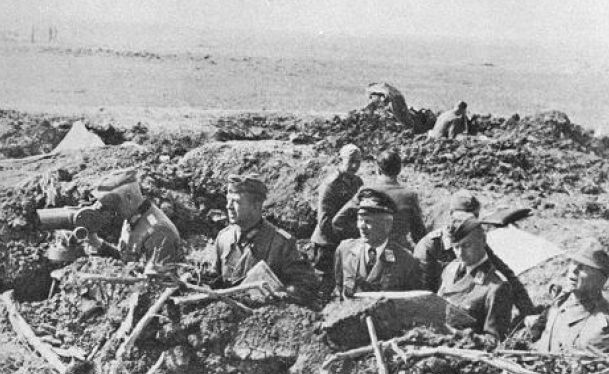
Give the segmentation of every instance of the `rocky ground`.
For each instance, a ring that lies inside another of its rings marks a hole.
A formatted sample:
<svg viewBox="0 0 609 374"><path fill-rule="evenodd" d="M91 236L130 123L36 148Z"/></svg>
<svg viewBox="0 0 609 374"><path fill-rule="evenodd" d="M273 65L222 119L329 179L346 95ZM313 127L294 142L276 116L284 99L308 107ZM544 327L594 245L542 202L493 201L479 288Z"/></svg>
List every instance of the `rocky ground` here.
<svg viewBox="0 0 609 374"><path fill-rule="evenodd" d="M430 227L441 220L441 208L450 194L458 188L473 189L481 198L484 213L503 206L532 207L534 215L521 223L524 229L548 238L568 251L577 249L586 236L601 237L608 231L606 139L598 139L574 124L560 111L525 117L498 118L478 115L471 120L476 135L455 140L431 140L414 129L405 128L384 108L363 108L342 117L305 119L297 116L277 114L236 114L218 118L209 129L196 121L177 132L141 123L111 123L85 116L53 116L0 109L0 290L12 289L23 304L22 314L42 334L59 347L77 346L87 353L120 324L126 312L128 288L112 290L107 312L81 319L78 302L84 290L68 280L70 274L84 270L106 274L126 272L114 262L78 259L54 296L46 300L51 282L49 272L58 267L44 258L52 234L40 230L34 214L36 209L92 202L91 189L100 174L117 168L136 167L140 172L143 190L175 222L184 240L184 251L188 258L195 258L223 225L212 212L223 208L225 180L229 173L257 172L262 175L270 190L265 210L268 219L297 236L303 250L315 224L316 187L337 162L337 149L350 141L364 149L365 161L360 173L366 178L374 177L373 155L389 147L399 147L405 159L401 181L418 192ZM145 373L162 351L167 351L166 370L183 373L203 367L210 372L254 373L273 372L316 372L324 358L335 349L319 326L323 315L299 306L279 303L257 308L250 317L221 302L175 311L164 309L162 317L125 363L129 372ZM558 257L529 270L521 277L536 303L547 303L547 286L564 272L564 259ZM77 119L84 122L89 130L100 136L108 146L61 154L50 153ZM488 349L487 344L470 335L447 336L427 331L414 332L404 345L444 345ZM369 355L362 359L334 368L332 372L374 372L374 359ZM445 372L465 370L462 362L449 361L429 364L428 371ZM390 355L390 372L411 371L413 367ZM560 372L564 364L537 361L527 367L546 365L540 372ZM150 305L160 290L154 289L144 292L140 310ZM112 226L100 234L109 240L116 240L117 228ZM480 365L468 365L468 372L492 372ZM423 124L428 112L422 111L415 113Z"/></svg>

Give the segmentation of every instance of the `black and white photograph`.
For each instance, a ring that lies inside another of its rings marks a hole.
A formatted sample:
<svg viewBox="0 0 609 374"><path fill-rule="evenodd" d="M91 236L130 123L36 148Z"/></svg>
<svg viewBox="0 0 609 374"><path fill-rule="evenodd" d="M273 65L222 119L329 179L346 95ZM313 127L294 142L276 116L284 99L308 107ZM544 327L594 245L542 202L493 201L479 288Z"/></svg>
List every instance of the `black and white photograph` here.
<svg viewBox="0 0 609 374"><path fill-rule="evenodd" d="M609 130L609 2L599 0L24 0L3 0L0 5L0 374L609 374Z"/></svg>

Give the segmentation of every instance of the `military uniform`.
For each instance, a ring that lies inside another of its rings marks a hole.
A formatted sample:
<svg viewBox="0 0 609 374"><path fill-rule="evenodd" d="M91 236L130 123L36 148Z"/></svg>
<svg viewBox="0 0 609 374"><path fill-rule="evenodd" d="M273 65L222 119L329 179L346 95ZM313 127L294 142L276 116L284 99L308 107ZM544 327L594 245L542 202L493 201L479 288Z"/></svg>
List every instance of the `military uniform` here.
<svg viewBox="0 0 609 374"><path fill-rule="evenodd" d="M138 208L138 213L129 219L124 221L120 238L117 247L103 241L98 253L99 255L112 257L129 261L136 261L143 257L148 260L156 249L158 249L157 258L160 261L175 262L181 260L180 251L180 237L176 227L160 208L147 200Z"/></svg>
<svg viewBox="0 0 609 374"><path fill-rule="evenodd" d="M342 297L344 296L351 297L355 292L370 291L402 291L419 289L419 270L417 262L408 250L397 243L389 240L371 270L367 271L366 266L365 253L367 246L362 239L348 239L341 242L336 251L335 266L336 293Z"/></svg>
<svg viewBox="0 0 609 374"><path fill-rule="evenodd" d="M500 339L505 337L511 322L512 298L510 287L506 280L494 267L488 259L467 273L464 266L460 261L453 261L447 266L442 274L442 283L437 293L472 316L477 322L472 326L452 326L458 328L472 327L477 333L489 333ZM457 277L462 270L466 272L461 277ZM451 316L447 315L449 325Z"/></svg>
<svg viewBox="0 0 609 374"><path fill-rule="evenodd" d="M318 223L312 236L311 241L316 244L327 245L336 245L340 241L333 231L332 221L337 212L354 196L363 184L362 180L359 176L337 171L331 174L323 183L320 188L317 218Z"/></svg>
<svg viewBox="0 0 609 374"><path fill-rule="evenodd" d="M317 209L317 225L311 237L311 241L315 246L315 256L314 260L315 268L319 270L323 273L331 273L333 267L332 263L334 256L334 251L340 240L334 233L332 225L332 220L337 212L354 196L363 183L359 176L338 171L331 174L323 183L320 187L318 208Z"/></svg>
<svg viewBox="0 0 609 374"><path fill-rule="evenodd" d="M575 349L580 350L587 350L589 346L600 349L605 353L609 352L609 303L601 296L595 300L591 300L587 302L581 302L569 292L564 292L557 296L545 319L545 327L540 339L536 344L536 348L541 351L559 353Z"/></svg>
<svg viewBox="0 0 609 374"><path fill-rule="evenodd" d="M464 114L457 114L454 108L443 113L438 117L430 135L434 138L444 138L442 137L454 138L461 133L466 133L469 131L468 126L468 117Z"/></svg>
<svg viewBox="0 0 609 374"><path fill-rule="evenodd" d="M397 207L397 211L394 215L393 228L389 238L412 252L415 243L422 239L426 232L419 203L417 193L409 191L395 181L395 183L383 181L366 185L365 188L369 188L377 190L386 194L393 200ZM342 238L355 238L359 236L356 223L357 221L357 193L349 202L345 204L335 216L332 221L332 225L335 233Z"/></svg>
<svg viewBox="0 0 609 374"><path fill-rule="evenodd" d="M263 218L258 224L247 232L242 233L238 225L230 225L221 231L216 238L215 245L217 259L215 265L215 273L220 275L223 282L227 285L235 284L242 280L250 269L261 260L265 261L271 269L286 286L294 286L299 294L315 291L316 283L312 269L308 263L297 250L295 238L285 231L274 226Z"/></svg>
<svg viewBox="0 0 609 374"><path fill-rule="evenodd" d="M456 256L449 240L443 229L436 229L427 234L416 246L414 250L414 257L420 262L421 270L421 278L422 288L436 292L440 286L442 272L449 263L456 259ZM533 303L526 289L522 283L510 268L493 252L491 248L487 245L485 248L489 260L498 271L506 278L510 285L515 300L515 304L522 315L528 315L533 313L534 307Z"/></svg>

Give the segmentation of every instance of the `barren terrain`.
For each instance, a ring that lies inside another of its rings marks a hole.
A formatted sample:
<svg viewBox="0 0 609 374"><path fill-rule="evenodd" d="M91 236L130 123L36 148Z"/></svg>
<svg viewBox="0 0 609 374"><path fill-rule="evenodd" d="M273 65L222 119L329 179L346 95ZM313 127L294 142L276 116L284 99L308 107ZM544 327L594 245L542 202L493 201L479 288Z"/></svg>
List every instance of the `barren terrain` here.
<svg viewBox="0 0 609 374"><path fill-rule="evenodd" d="M521 228L551 240L566 251L576 250L587 237L603 238L609 228L607 140L596 138L558 111L537 115L533 112L553 105L564 111L562 95L574 81L555 79L557 75L573 76L573 72L523 73L514 81L507 66L485 66L485 74L477 64L460 66L462 81L455 85L447 73L456 67L442 62L422 72L422 59L403 66L380 59L346 61L339 67L333 59L321 60L236 55L133 51L112 48L29 45L10 41L1 45L0 98L8 106L0 108L0 289L13 288L28 321L37 326L54 317L54 336L62 348L74 343L89 351L98 337L93 330L116 328L127 308L117 301L115 314L89 321L96 327L83 334L86 324L74 323L71 298L77 293L66 278L60 291L46 302L53 265L43 258L51 235L38 229L33 214L36 208L72 205L91 200L90 190L96 179L106 171L133 165L139 169L145 194L163 207L181 230L186 255L200 251L222 226L210 219L209 210L224 208L224 183L229 172L260 172L271 190L264 214L273 222L296 235L304 252L314 224L317 187L323 177L335 167L339 146L351 141L363 148L366 156L360 174L366 179L374 177L373 156L389 146L398 146L405 158L401 181L419 194L429 227L439 222L438 212L452 192L462 187L476 191L483 205L483 215L502 207L531 207L534 215L521 223ZM298 306L280 304L261 308L247 318L221 302L193 310L182 310L182 320L153 326L151 336L134 351L127 365L132 372L145 373L163 349L186 362L184 371L204 365L211 372L312 372L332 350L318 335L319 314ZM475 115L477 136L454 141L434 141L403 127L385 112L361 111L366 98L361 94L366 84L379 78L388 80L403 91L409 104L438 111L462 96L472 101L472 114L494 110L503 116ZM40 372L41 363L12 336L2 315L2 372ZM557 257L526 272L521 277L536 304L548 303L547 287L565 272L564 257ZM102 148L56 154L50 153L75 121L82 121L108 145ZM585 118L588 129L603 120L604 114L591 114L593 102L569 107L577 118ZM458 347L486 348L485 343L465 334L450 341ZM375 370L370 358L335 370L346 373ZM447 339L413 332L408 342L419 340L444 345ZM110 228L102 234L111 241L118 233ZM531 115L510 118L513 111ZM82 260L75 267L94 266ZM104 272L114 264L103 264L99 268ZM595 74L577 78L594 81ZM542 93L547 94L543 103L536 100ZM521 87L516 95L509 85ZM290 330L288 326L301 325L302 329ZM510 82L505 88L497 82ZM396 364L392 371L404 369ZM602 90L604 80L595 89Z"/></svg>

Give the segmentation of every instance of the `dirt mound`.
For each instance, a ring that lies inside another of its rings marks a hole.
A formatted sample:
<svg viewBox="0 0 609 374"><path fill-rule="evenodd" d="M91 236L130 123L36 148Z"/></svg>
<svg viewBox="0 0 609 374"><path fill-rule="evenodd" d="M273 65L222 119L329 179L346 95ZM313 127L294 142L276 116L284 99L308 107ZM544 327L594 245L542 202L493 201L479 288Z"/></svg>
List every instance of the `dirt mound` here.
<svg viewBox="0 0 609 374"><path fill-rule="evenodd" d="M315 222L315 213L313 209L317 187L320 182L322 168L329 158L315 153L311 146L292 146L283 142L278 141L261 144L253 142L209 143L186 154L180 162L181 170L188 170L191 194L198 200L200 205L206 209L216 208L223 209L225 205L225 196L226 182L229 174L259 173L270 190L265 204L265 213L269 220L299 237L308 237L312 232Z"/></svg>
<svg viewBox="0 0 609 374"><path fill-rule="evenodd" d="M30 114L17 111L0 109L0 158L10 159L27 157L51 152L58 146L71 129L73 124L83 121L87 130L99 136L106 145L116 145L128 141L143 143L148 139L148 128L140 122L129 128L122 128L110 123L97 124L89 123L85 118L77 116L52 116L44 114Z"/></svg>

